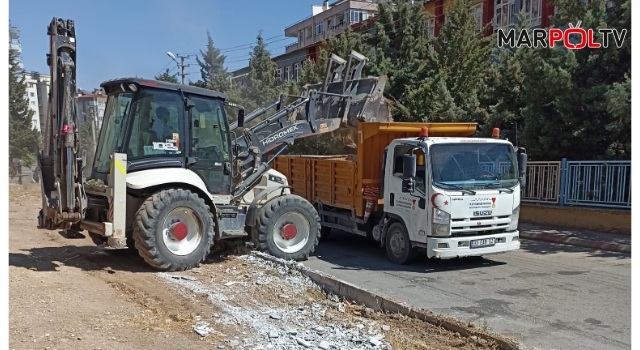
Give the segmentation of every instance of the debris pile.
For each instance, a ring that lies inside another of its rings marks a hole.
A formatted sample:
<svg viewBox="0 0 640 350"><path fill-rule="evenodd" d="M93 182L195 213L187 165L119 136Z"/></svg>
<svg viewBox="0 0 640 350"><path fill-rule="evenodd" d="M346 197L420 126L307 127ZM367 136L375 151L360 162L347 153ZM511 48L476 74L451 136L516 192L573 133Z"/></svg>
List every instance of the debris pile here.
<svg viewBox="0 0 640 350"><path fill-rule="evenodd" d="M244 269L229 268L223 273L218 272L210 281L204 282L207 278L196 278L182 274L159 273L160 277L179 288L182 294L194 300L200 295L206 295L208 301L222 312L213 315L212 320L200 320L193 325L193 331L203 337L216 332L216 325L245 325L251 330L245 335L224 340L217 348L276 349L322 349L326 350L341 349L392 349L382 333L390 328L371 320L361 319L356 321L352 316L338 317L329 317L328 310L335 310L339 313L345 313L345 305L335 296L331 296L327 299L318 297L321 293L319 287L308 278L294 269L284 266L250 255L244 255L237 258L246 265ZM274 293L266 298L267 291Z"/></svg>

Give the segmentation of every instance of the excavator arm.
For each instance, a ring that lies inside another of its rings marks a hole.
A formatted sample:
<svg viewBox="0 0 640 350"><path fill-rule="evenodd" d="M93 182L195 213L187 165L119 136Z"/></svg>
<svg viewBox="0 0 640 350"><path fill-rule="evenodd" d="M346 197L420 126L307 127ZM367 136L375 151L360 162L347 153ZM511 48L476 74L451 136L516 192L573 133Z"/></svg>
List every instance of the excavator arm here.
<svg viewBox="0 0 640 350"><path fill-rule="evenodd" d="M328 60L324 82L306 86L303 94L292 103L283 107L284 95L277 101L267 107L256 110L244 118L244 124L264 114L272 108L276 107L276 112L255 125L244 129L241 136L234 140L234 181L236 185L234 192L236 198L243 195L269 168L269 161L261 162L262 155L280 146L276 155L300 138L308 137L336 131L342 128L355 129L359 122L382 121L391 121L383 95L386 76L361 78L362 70L368 59L353 50L347 61L333 54ZM238 128L237 122L229 126L232 131Z"/></svg>
<svg viewBox="0 0 640 350"><path fill-rule="evenodd" d="M42 205L38 220L38 228L53 229L75 230L84 215L87 200L82 181L82 171L85 161L85 156L78 157L79 141L78 119L76 109L76 43L74 21L54 18L48 28L48 34L50 38L50 52L47 56L47 63L50 68L51 80L48 109L46 118L43 149L37 156L38 167L41 171Z"/></svg>

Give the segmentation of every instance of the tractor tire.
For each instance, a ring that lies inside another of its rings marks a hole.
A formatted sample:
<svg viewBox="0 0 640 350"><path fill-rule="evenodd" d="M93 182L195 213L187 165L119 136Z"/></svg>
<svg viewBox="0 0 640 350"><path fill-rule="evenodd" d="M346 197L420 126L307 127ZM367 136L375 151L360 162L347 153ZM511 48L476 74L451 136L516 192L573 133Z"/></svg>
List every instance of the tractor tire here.
<svg viewBox="0 0 640 350"><path fill-rule="evenodd" d="M133 226L133 239L140 256L155 269L166 271L176 271L187 270L198 266L209 254L213 244L214 234L214 223L209 207L201 197L191 191L182 189L167 189L154 194L145 201L138 210Z"/></svg>
<svg viewBox="0 0 640 350"><path fill-rule="evenodd" d="M302 261L307 260L317 247L321 228L319 215L313 205L303 198L296 195L284 195L269 201L260 211L254 235L254 242L258 249L267 252L276 257L288 260Z"/></svg>
<svg viewBox="0 0 640 350"><path fill-rule="evenodd" d="M412 263L417 258L417 250L412 247L409 235L404 225L398 222L391 225L387 231L385 244L388 257L393 263L403 265Z"/></svg>

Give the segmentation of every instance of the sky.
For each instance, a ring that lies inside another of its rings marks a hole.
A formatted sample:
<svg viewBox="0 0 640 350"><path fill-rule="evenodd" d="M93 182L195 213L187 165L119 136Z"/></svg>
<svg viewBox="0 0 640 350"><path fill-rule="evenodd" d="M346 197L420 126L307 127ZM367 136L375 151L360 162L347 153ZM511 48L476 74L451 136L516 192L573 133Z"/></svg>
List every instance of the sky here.
<svg viewBox="0 0 640 350"><path fill-rule="evenodd" d="M49 40L47 28L53 18L71 19L75 22L77 43L77 88L89 91L99 87L100 83L113 78L134 76L151 78L169 68L175 73L179 67L166 55L167 51L182 55L193 55L184 62L192 65L185 68L186 79L199 80L200 74L194 54L206 49L208 30L216 46L227 56L227 68L231 71L247 66L250 51L260 30L264 39L271 38L267 47L274 56L284 52L284 46L295 42L296 38L284 38L284 28L311 14L312 5L321 5L323 0L180 0L119 0L97 1L83 0L10 0L9 5L9 18L11 25L19 28L24 69L50 75L45 56L49 51Z"/></svg>

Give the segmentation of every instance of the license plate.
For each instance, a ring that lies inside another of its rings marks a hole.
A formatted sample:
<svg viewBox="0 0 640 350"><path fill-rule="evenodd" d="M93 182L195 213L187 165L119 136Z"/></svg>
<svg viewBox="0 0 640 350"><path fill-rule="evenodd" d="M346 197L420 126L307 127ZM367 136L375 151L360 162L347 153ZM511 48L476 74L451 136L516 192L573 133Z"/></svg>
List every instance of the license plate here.
<svg viewBox="0 0 640 350"><path fill-rule="evenodd" d="M487 210L489 211L474 211L473 214L474 217L487 216L491 216L492 214L492 210Z"/></svg>
<svg viewBox="0 0 640 350"><path fill-rule="evenodd" d="M486 238L488 239L484 239L474 240L470 241L470 248L478 248L491 246L495 245L495 238Z"/></svg>

